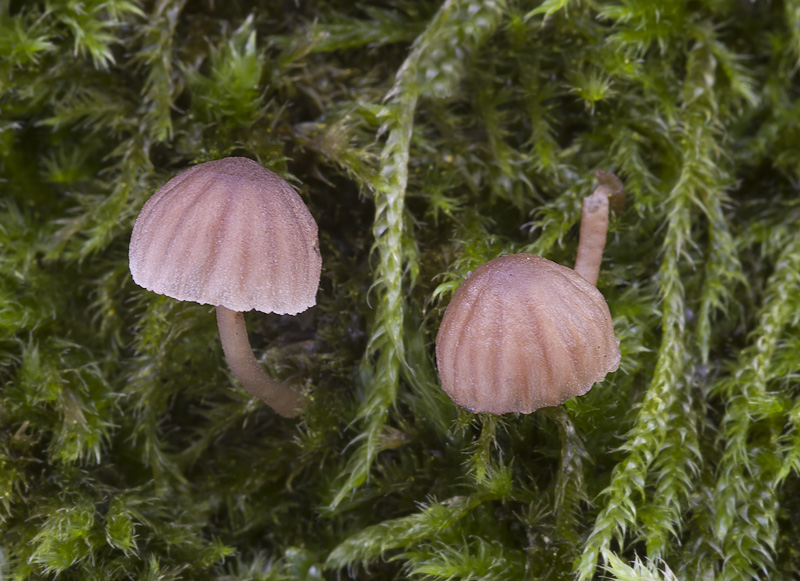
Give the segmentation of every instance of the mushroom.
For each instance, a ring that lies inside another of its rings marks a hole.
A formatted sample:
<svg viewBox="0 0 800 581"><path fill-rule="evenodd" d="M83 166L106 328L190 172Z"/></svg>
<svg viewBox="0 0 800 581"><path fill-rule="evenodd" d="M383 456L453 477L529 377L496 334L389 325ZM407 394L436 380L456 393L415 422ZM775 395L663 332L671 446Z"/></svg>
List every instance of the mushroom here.
<svg viewBox="0 0 800 581"><path fill-rule="evenodd" d="M472 411L499 414L514 412L529 413L539 408L558 405L572 397L585 394L608 373L617 370L621 356L609 309L602 295L594 285L597 280L608 223L609 194L621 194L621 183L607 171L595 192L584 200L581 234L575 270L532 254L503 255L478 267L457 290L446 310L436 340L436 358L443 389L455 403Z"/></svg>
<svg viewBox="0 0 800 581"><path fill-rule="evenodd" d="M131 275L137 284L149 290L180 300L214 305L224 354L232 373L249 393L261 399L282 416L293 417L300 413L301 395L265 373L255 358L247 336L243 312L255 309L262 312L294 315L315 305L321 270L317 224L300 197L288 183L253 160L239 157L230 157L197 165L169 180L144 205L134 225L129 253Z"/></svg>

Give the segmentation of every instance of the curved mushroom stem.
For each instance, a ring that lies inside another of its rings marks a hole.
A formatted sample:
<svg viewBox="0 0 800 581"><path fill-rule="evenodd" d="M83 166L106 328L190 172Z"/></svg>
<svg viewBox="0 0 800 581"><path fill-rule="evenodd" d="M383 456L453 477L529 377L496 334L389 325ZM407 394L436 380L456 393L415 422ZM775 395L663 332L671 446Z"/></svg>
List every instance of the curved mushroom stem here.
<svg viewBox="0 0 800 581"><path fill-rule="evenodd" d="M272 378L265 373L255 358L248 337L243 313L230 310L222 306L216 306L218 326L223 349L227 363L233 374L247 391L254 396L261 399L282 416L289 418L295 417L299 414L302 401L302 396L282 383Z"/></svg>
<svg viewBox="0 0 800 581"><path fill-rule="evenodd" d="M609 198L624 204L624 192L622 183L615 175L603 170L598 169L594 173L600 184L592 194L584 199L583 203L579 243L574 270L592 285L596 285L602 260L602 256L605 245L609 219Z"/></svg>

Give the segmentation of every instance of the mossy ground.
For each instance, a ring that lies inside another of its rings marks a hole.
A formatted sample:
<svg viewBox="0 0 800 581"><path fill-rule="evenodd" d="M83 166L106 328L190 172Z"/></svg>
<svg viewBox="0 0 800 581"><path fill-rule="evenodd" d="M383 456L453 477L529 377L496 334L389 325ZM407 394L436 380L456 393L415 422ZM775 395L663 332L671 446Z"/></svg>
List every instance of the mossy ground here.
<svg viewBox="0 0 800 581"><path fill-rule="evenodd" d="M469 0L380 2L239 0L0 0L0 577L12 579L509 579L791 579L800 577L800 389L800 98L800 3L796 0ZM294 183L319 223L324 273L316 307L297 317L248 315L254 348L272 374L307 390L307 411L299 421L282 419L240 389L224 366L212 308L155 296L131 282L126 250L136 212L161 183L193 164L230 155L250 156ZM627 209L614 219L598 286L609 302L624 355L620 369L583 397L529 416L477 416L456 408L439 389L432 356L435 332L451 293L475 266L502 253L533 252L569 266L574 259L581 198L589 193L597 166L617 173L626 185Z"/></svg>

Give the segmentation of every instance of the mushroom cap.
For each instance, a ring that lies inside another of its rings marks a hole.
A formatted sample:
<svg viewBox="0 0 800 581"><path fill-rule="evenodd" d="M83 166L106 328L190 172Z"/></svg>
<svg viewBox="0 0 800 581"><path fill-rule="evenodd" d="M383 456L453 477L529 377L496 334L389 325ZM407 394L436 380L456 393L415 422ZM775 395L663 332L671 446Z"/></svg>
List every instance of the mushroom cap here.
<svg viewBox="0 0 800 581"><path fill-rule="evenodd" d="M145 204L134 225L129 252L130 269L135 282L144 288L176 299L224 307L241 312L252 310L285 314L296 314L315 305L321 270L317 224L301 198L288 183L256 162L247 158L231 157L199 164L169 180Z"/></svg>
<svg viewBox="0 0 800 581"><path fill-rule="evenodd" d="M478 267L457 290L447 308L436 339L436 356L443 389L455 403L472 411L499 414L514 412L529 413L541 407L558 405L571 397L585 394L593 385L618 368L621 354L608 307L601 293L573 270L532 254L515 254L498 257Z"/></svg>

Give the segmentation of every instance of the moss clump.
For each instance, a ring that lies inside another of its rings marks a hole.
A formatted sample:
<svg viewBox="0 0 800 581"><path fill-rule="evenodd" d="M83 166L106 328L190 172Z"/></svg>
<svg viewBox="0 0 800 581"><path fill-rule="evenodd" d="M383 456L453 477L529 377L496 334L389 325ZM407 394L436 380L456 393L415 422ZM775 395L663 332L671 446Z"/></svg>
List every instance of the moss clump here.
<svg viewBox="0 0 800 581"><path fill-rule="evenodd" d="M800 154L800 2L512 0L378 3L179 0L0 1L0 516L0 576L12 579L549 579L792 578L800 575L796 544L800 463L800 212L796 192ZM193 164L230 155L250 156L294 183L319 221L324 268L317 307L297 317L251 316L250 339L272 374L308 389L308 408L299 422L282 419L242 392L225 369L211 308L158 297L132 284L126 248L135 215L159 184ZM613 223L598 287L608 300L624 356L620 370L586 395L558 408L526 416L475 416L456 407L441 393L433 364L433 339L448 299L470 270L501 253L531 252L571 265L581 198L589 193L597 166L617 173L626 184L628 207Z"/></svg>

